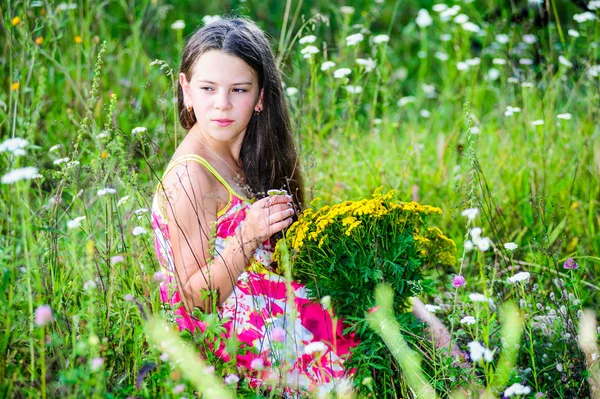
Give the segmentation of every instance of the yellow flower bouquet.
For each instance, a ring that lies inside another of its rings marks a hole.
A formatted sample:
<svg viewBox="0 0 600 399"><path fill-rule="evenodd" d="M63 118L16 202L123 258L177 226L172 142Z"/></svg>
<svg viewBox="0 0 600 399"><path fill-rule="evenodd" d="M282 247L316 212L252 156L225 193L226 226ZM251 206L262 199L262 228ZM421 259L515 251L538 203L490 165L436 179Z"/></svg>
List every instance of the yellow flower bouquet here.
<svg viewBox="0 0 600 399"><path fill-rule="evenodd" d="M360 341L359 347L354 350L348 367L356 370L356 380L360 381L366 377L376 378L378 384L390 385L398 375L392 359L381 340L366 324L365 315L374 305L374 289L382 282L388 283L394 290L394 305L399 323L409 328L421 328L409 311L411 298L423 292L433 291L431 282L423 279L422 270L423 265L454 266L456 245L437 228L428 226L429 217L443 213L440 208L401 201L396 191L390 191L384 194L378 188L371 198L319 207L319 199L313 200L310 205L288 229L283 240L278 241L275 253L275 261L282 260L284 250L288 250L292 275L298 281L305 284L315 298L330 297L333 310L338 317L343 317L348 328L344 333L353 332Z"/></svg>

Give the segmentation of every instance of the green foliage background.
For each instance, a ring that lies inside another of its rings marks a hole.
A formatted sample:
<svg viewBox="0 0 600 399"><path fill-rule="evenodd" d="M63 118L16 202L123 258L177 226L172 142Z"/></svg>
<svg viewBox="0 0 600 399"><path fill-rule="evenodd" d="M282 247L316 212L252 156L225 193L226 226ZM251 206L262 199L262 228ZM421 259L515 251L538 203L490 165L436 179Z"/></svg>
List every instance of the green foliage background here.
<svg viewBox="0 0 600 399"><path fill-rule="evenodd" d="M177 123L173 101L178 59L184 40L207 15L242 14L254 19L272 36L287 86L300 90L290 100L309 197L322 197L325 203L364 198L379 186L397 189L403 197L441 207L444 213L436 224L458 244L462 258L454 269L427 269L440 293L425 300L443 305L440 312L461 347L476 339L493 348L501 348L495 306L468 302L468 292L482 292L498 303L511 299L519 302L526 322L517 366L510 382L521 381L550 397L587 397L586 370L576 342L578 311L598 306L600 129L598 125L599 81L592 68L600 63L600 25L597 20L578 24L572 16L584 10L567 0L550 0L541 5L520 1L505 4L492 1L457 2L462 13L488 33L480 36L466 31L456 22L442 22L429 1L285 2L281 1L210 2L80 1L71 9L56 2L10 1L0 4L2 19L0 30L0 137L22 137L32 143L24 157L0 153L1 174L22 166L37 166L43 178L0 187L0 304L0 396L15 397L178 397L172 390L183 380L155 346L148 345L142 311L160 313L154 274L157 268L150 234L135 237L131 232L138 225L150 230L148 208L157 179L184 133ZM460 383L486 385L495 371L490 365L475 365L469 379L423 348L424 368L440 393L448 392ZM495 244L489 252L461 252L469 226L460 211L470 206L482 209L475 222ZM37 327L32 319L37 305L50 304L56 320L46 327ZM309 60L302 57L297 39L312 33L321 52ZM521 286L508 285L505 279L519 271L530 271L532 280ZM423 29L414 24L419 9L428 9L434 23ZM467 287L457 291L450 286L452 275L461 273L467 278ZM346 36L362 31L366 39L356 47L346 46ZM357 58L372 58L378 66L371 73L355 63ZM332 78L333 69L352 68L348 81ZM579 270L565 271L562 265L569 255L579 263ZM464 326L459 322L466 314L478 317L477 326ZM67 229L65 222L86 215L79 229ZM373 45L371 36L389 34L389 44ZM319 67L325 59L336 61L336 68L323 72ZM466 72L458 70L457 63L477 58ZM186 22L184 31L169 28L179 18ZM97 195L104 187L115 187L116 195ZM512 254L502 244L511 241L520 245ZM346 85L362 86L361 94L348 93ZM341 5L355 7L352 16L339 11ZM495 35L508 34L509 43L499 44ZM519 112L505 116L506 106L521 108ZM101 368L92 367L92 359L105 359ZM525 34L534 34L535 43L524 43ZM492 67L501 74L497 80L489 78ZM412 96L414 101L401 106L398 100ZM496 57L508 60L504 66L493 63ZM147 128L143 133L131 132L138 125ZM571 119L558 119L556 115L570 113ZM533 60L531 67L520 62L523 58ZM545 120L543 126L532 125L533 120ZM559 61L563 55L572 66Z"/></svg>

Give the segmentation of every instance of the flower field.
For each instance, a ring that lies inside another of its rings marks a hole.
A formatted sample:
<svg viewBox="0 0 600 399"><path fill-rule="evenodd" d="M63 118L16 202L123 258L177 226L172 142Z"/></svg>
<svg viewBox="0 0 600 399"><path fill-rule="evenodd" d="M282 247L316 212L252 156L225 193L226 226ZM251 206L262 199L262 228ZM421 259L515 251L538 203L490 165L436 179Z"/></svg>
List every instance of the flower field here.
<svg viewBox="0 0 600 399"><path fill-rule="evenodd" d="M9 1L2 6L0 127L0 397L31 398L192 398L279 397L277 391L254 389L234 365L201 350L202 343L219 335L223 324L213 315L199 315L210 327L202 336L176 333L159 300L158 286L164 277L156 260L149 208L159 178L185 133L177 121L177 65L185 39L195 28L225 16L249 16L270 35L283 77L305 180L308 210L289 231L278 252L286 273L295 273L293 264L325 265L332 257L314 257L323 247L341 254L338 243L351 237L354 248L341 255L374 288L344 302L347 309L357 309L354 301L369 298L355 323L372 335L373 346L362 348L356 364L365 369L382 363L375 356L385 352L396 379L363 376L331 383L332 397L422 398L517 397L546 398L600 398L597 314L600 279L600 1L382 0L340 2L256 0L203 2L158 0L89 2ZM410 295L399 281L378 284L367 249L386 233L397 246L408 245L423 263L411 263L410 273L424 279L423 287L410 288L447 327L460 355L454 358L422 337L422 326L397 316ZM324 265L297 275L336 285ZM391 214L392 218L371 231L366 218ZM422 225L401 212L428 214L431 226ZM323 292L325 307L344 296ZM408 235L397 220L418 227ZM326 397L323 390L315 389L313 397ZM274 385L285 384L285 378L274 378Z"/></svg>

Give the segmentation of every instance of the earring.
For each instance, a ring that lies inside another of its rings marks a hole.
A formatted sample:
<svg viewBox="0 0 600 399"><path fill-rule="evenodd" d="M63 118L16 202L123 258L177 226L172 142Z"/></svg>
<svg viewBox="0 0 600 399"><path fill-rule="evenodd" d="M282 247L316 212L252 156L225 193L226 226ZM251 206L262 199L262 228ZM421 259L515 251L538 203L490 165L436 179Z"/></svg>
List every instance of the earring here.
<svg viewBox="0 0 600 399"><path fill-rule="evenodd" d="M193 107L194 106L190 105L188 107L187 105L187 110L189 113L193 113Z"/></svg>
<svg viewBox="0 0 600 399"><path fill-rule="evenodd" d="M256 110L255 112L254 110L254 115L257 116L260 114L261 110Z"/></svg>

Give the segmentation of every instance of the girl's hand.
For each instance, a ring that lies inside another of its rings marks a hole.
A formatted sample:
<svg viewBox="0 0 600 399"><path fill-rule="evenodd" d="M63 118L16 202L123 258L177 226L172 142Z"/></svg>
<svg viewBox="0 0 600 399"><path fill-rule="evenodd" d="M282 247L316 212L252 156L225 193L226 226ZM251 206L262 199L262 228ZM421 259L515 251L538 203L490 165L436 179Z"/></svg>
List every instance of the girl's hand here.
<svg viewBox="0 0 600 399"><path fill-rule="evenodd" d="M251 205L246 214L246 218L242 224L241 233L244 244L249 242L259 244L265 241L276 233L291 225L294 212L292 201L292 197L288 195L275 195L268 196L257 201Z"/></svg>

